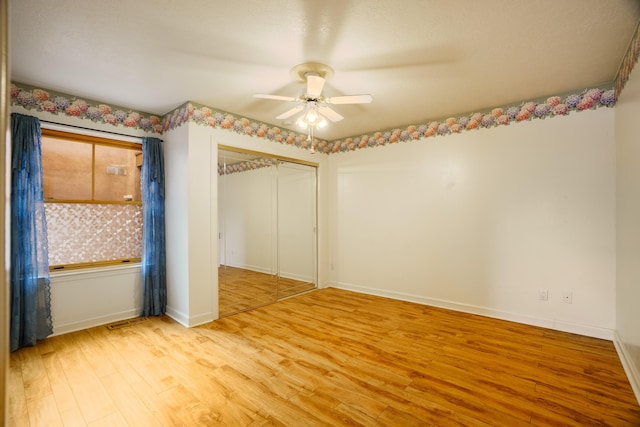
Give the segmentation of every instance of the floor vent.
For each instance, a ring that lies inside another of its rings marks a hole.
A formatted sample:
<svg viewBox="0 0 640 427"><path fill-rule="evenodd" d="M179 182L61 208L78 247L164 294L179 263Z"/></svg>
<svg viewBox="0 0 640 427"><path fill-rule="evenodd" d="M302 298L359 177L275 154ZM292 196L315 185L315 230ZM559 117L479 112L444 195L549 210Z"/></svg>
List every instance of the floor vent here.
<svg viewBox="0 0 640 427"><path fill-rule="evenodd" d="M107 329L111 330L133 325L142 322L146 321L149 319L146 317L136 317L138 318L134 318L120 321L116 322L106 325Z"/></svg>

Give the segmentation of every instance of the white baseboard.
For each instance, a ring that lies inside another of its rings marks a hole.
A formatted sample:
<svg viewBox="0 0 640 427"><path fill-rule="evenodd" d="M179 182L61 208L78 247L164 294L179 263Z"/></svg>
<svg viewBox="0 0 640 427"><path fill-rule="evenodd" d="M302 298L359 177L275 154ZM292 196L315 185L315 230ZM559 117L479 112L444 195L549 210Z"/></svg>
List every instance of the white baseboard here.
<svg viewBox="0 0 640 427"><path fill-rule="evenodd" d="M166 315L182 325L183 326L188 328L211 322L211 321L215 320L212 313L207 313L191 317L171 307L167 306Z"/></svg>
<svg viewBox="0 0 640 427"><path fill-rule="evenodd" d="M134 309L93 318L83 320L78 322L56 325L54 327L54 333L50 336L55 336L90 328L128 319L139 317L142 310L142 306L138 309ZM166 314L173 319L182 325L189 328L213 321L211 313L197 316L190 318L167 306Z"/></svg>
<svg viewBox="0 0 640 427"><path fill-rule="evenodd" d="M193 327L197 326L211 322L216 319L213 316L213 314L209 312L209 313L202 314L195 316L190 317L189 320L188 327Z"/></svg>
<svg viewBox="0 0 640 427"><path fill-rule="evenodd" d="M274 269L258 266L249 265L241 264L227 263L226 266L234 268L253 271L257 272L271 275L275 274L273 270Z"/></svg>
<svg viewBox="0 0 640 427"><path fill-rule="evenodd" d="M54 326L54 333L50 336L55 336L77 331L103 325L119 321L136 317L139 317L143 307L140 308L128 310L117 313L112 313L108 315L91 318L80 321L57 325Z"/></svg>
<svg viewBox="0 0 640 427"><path fill-rule="evenodd" d="M248 265L232 264L227 264L229 267L258 272L271 275L275 274L273 270L257 266ZM315 282L314 278L309 276L296 273L284 272L280 272L280 277L301 281L306 282Z"/></svg>
<svg viewBox="0 0 640 427"><path fill-rule="evenodd" d="M184 313L169 306L167 306L166 309L166 315L182 325L182 326L189 327L189 316Z"/></svg>
<svg viewBox="0 0 640 427"><path fill-rule="evenodd" d="M300 281L307 283L315 283L315 279L312 277L300 274L294 273L285 272L281 272L279 276L283 278L290 279Z"/></svg>
<svg viewBox="0 0 640 427"><path fill-rule="evenodd" d="M613 342L628 379L637 400L640 404L640 374L626 349L626 346L619 335L615 330Z"/></svg>
<svg viewBox="0 0 640 427"><path fill-rule="evenodd" d="M330 285L331 287L394 299L411 302L473 314L535 326L609 340L613 340L613 330L593 326L561 321L554 319L543 318L498 310L490 308L444 300L420 296L411 294L378 289L338 282Z"/></svg>

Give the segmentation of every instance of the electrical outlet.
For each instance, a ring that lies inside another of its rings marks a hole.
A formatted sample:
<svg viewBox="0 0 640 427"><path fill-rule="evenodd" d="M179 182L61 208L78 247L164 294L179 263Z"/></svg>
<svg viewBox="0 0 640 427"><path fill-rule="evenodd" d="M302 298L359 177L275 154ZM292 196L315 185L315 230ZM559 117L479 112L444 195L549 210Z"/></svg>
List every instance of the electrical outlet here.
<svg viewBox="0 0 640 427"><path fill-rule="evenodd" d="M572 302L572 292L563 292L562 295L562 301L565 303L571 304Z"/></svg>
<svg viewBox="0 0 640 427"><path fill-rule="evenodd" d="M540 289L539 291L538 298L540 300L547 301L548 299L548 290L544 289Z"/></svg>

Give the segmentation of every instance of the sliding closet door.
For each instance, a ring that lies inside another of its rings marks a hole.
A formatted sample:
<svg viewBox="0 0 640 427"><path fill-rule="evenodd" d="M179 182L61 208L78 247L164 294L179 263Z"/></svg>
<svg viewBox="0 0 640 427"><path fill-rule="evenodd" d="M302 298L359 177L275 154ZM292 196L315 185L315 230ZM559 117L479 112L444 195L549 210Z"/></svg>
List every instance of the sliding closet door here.
<svg viewBox="0 0 640 427"><path fill-rule="evenodd" d="M277 209L278 291L278 298L286 297L315 288L317 284L316 203L316 168L311 166L287 162L278 162L277 195Z"/></svg>
<svg viewBox="0 0 640 427"><path fill-rule="evenodd" d="M317 288L316 207L316 167L302 164L254 152L243 152L231 147L218 149L219 287L219 315L224 316L271 303L298 293Z"/></svg>
<svg viewBox="0 0 640 427"><path fill-rule="evenodd" d="M277 297L276 204L276 170L275 161L228 151L220 151L219 155L218 198L219 236L219 304L221 316L274 302Z"/></svg>

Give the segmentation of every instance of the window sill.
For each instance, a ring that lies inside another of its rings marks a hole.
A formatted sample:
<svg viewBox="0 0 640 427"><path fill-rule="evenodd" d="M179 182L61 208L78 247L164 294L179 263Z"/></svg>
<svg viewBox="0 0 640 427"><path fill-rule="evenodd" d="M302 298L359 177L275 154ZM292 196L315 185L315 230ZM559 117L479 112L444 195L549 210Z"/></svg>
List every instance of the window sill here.
<svg viewBox="0 0 640 427"><path fill-rule="evenodd" d="M79 276L77 277L86 276L108 276L120 274L129 274L133 272L141 271L141 262L130 262L132 263L120 264L107 266L80 268L82 269L75 269L51 271L48 276L53 279L58 278Z"/></svg>

